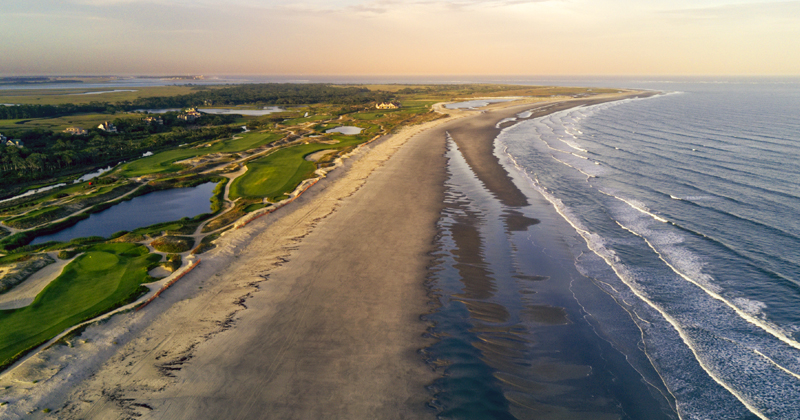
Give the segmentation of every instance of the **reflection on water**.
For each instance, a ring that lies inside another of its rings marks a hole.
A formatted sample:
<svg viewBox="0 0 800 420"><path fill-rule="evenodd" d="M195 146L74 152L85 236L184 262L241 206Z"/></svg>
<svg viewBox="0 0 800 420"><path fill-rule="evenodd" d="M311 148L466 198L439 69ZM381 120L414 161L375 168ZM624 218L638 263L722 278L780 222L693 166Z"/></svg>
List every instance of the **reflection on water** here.
<svg viewBox="0 0 800 420"><path fill-rule="evenodd" d="M176 112L182 110L179 108L165 108L163 109L137 109L132 111L135 112L140 112L152 114L161 114L169 112Z"/></svg>
<svg viewBox="0 0 800 420"><path fill-rule="evenodd" d="M27 191L24 193L8 198L0 200L0 204L1 203L33 195L38 193L47 191L67 185L65 182L56 184L40 188Z"/></svg>
<svg viewBox="0 0 800 420"><path fill-rule="evenodd" d="M85 174L74 181L73 183L78 183L87 181L97 177L113 169L116 165L112 166L110 165L105 168L101 168L95 171Z"/></svg>
<svg viewBox="0 0 800 420"><path fill-rule="evenodd" d="M184 217L193 217L210 211L210 199L216 184L211 182L188 188L179 188L149 193L120 203L101 212L93 214L88 218L79 222L75 225L52 234L35 238L31 244L43 243L49 241L61 241L65 242L77 238L95 236L107 237L119 231L127 231L159 223L178 220Z"/></svg>
<svg viewBox="0 0 800 420"><path fill-rule="evenodd" d="M429 333L440 341L422 351L431 366L443 371L443 377L430 385L431 403L440 418L477 419L546 419L553 418L586 419L642 418L655 419L676 418L671 400L652 369L647 370L629 360L647 360L637 347L637 337L629 338L632 349L619 345L606 336L620 328L639 333L626 314L575 269L573 255L566 246L554 246L553 230L545 226L551 221L532 217L532 207L510 208L503 205L482 186L451 141L448 153L450 176L444 209L439 223L440 233L435 263L430 271L429 286L440 306L425 318L434 324ZM595 311L613 313L601 322L591 314Z"/></svg>
<svg viewBox="0 0 800 420"><path fill-rule="evenodd" d="M346 135L355 135L360 134L363 129L358 127L352 126L342 126L326 130L326 133L340 133Z"/></svg>
<svg viewBox="0 0 800 420"><path fill-rule="evenodd" d="M117 89L115 90L97 91L85 92L83 93L67 94L64 96L83 95L96 95L108 93L130 92L135 92L138 90L124 89Z"/></svg>
<svg viewBox="0 0 800 420"><path fill-rule="evenodd" d="M249 109L225 108L208 108L198 109L201 113L214 114L220 114L224 115L229 114L233 114L253 116L261 116L284 111L281 107L265 107L259 110Z"/></svg>

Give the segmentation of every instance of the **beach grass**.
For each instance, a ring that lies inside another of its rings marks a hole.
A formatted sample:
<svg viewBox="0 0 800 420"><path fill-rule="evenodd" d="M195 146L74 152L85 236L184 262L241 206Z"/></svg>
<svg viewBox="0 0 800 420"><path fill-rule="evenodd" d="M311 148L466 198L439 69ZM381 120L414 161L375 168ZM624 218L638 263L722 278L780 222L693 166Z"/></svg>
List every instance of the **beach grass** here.
<svg viewBox="0 0 800 420"><path fill-rule="evenodd" d="M5 366L28 350L50 339L71 326L106 312L138 295L142 284L152 280L147 269L161 260L159 255L149 254L146 247L136 244L116 243L112 244L101 244L90 247L87 252L67 265L61 275L46 287L35 299L31 305L20 309L0 311L0 367Z"/></svg>
<svg viewBox="0 0 800 420"><path fill-rule="evenodd" d="M191 250L194 246L194 239L190 237L172 236L168 235L159 238L151 242L151 246L159 252L174 253L182 253Z"/></svg>
<svg viewBox="0 0 800 420"><path fill-rule="evenodd" d="M191 148L187 147L170 150L162 152L124 164L115 173L125 177L133 177L159 173L179 172L183 167L172 163L185 159L216 153L232 153L244 151L270 143L281 138L282 134L269 132L265 133L257 132L250 132L237 135L230 139L216 142L207 147Z"/></svg>

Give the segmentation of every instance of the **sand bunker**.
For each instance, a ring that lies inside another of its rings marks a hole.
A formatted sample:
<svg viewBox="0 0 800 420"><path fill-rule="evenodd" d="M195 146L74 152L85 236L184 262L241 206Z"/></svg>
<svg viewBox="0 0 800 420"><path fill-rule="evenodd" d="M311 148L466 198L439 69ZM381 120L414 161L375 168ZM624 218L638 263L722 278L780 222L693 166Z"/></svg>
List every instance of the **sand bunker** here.
<svg viewBox="0 0 800 420"><path fill-rule="evenodd" d="M305 157L305 160L315 162L320 160L327 155L336 152L336 150L324 150L316 152L310 154Z"/></svg>
<svg viewBox="0 0 800 420"><path fill-rule="evenodd" d="M61 260L56 257L56 253L49 253L56 262L45 267L33 274L22 283L18 285L8 292L0 295L0 310L18 309L30 305L38 294L48 285L60 275L67 264L74 259L65 260Z"/></svg>

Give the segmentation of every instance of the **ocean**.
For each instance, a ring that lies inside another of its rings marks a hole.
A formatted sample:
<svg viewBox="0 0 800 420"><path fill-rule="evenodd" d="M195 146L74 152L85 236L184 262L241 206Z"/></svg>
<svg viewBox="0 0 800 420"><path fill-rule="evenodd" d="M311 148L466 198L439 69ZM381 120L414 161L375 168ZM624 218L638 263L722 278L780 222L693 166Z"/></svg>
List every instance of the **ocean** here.
<svg viewBox="0 0 800 420"><path fill-rule="evenodd" d="M637 87L663 91L663 95L567 110L507 127L495 141L495 153L532 205L518 208L505 207L477 179L451 141L447 201L439 223L438 250L428 283L437 308L426 318L434 324L429 333L440 341L424 351L425 358L445 376L430 387L431 405L442 418L800 419L800 135L800 81L781 79L622 81L618 79L574 84ZM537 219L540 223L514 224L518 216Z"/></svg>

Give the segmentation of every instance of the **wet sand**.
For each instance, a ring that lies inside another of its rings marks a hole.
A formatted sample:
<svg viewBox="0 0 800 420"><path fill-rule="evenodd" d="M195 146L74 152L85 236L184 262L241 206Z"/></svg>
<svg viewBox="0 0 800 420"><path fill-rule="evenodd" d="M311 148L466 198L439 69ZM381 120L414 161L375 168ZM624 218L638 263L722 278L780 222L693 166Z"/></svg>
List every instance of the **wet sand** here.
<svg viewBox="0 0 800 420"><path fill-rule="evenodd" d="M526 106L489 110L476 119L464 120L451 131L446 198L430 284L440 306L426 318L435 323L429 334L440 339L423 352L441 376L432 384L433 402L442 418L565 419L676 418L674 403L644 354L636 346L641 344L630 315L575 267L575 257L591 251L564 239L574 231L542 196L517 173L508 173L493 152L498 149L493 142L501 130L492 124L533 107ZM540 104L530 118L568 108L568 104ZM615 334L624 330L628 335ZM595 319L592 314L604 314Z"/></svg>
<svg viewBox="0 0 800 420"><path fill-rule="evenodd" d="M423 336L428 325L419 318L432 310L425 285L444 199L447 160L445 154L449 132L478 177L506 206L517 207L528 203L492 153L497 121L541 105L512 103L495 105L486 112L452 111L461 118L412 128L370 147L353 158L347 167L317 185L290 206L223 237L221 248L204 257L201 265L160 299L129 319L113 320L107 328L118 327L134 333L119 344L119 350L89 377L63 380L62 388L46 401L61 418L294 418L433 418L436 412L425 405L431 398L425 387L437 378L417 352L432 343ZM474 227L463 225L463 270L482 270L469 264ZM538 222L513 211L506 213L508 230L517 231ZM563 107L585 104L587 100L573 100ZM560 105L538 111L542 113L557 111Z"/></svg>
<svg viewBox="0 0 800 420"><path fill-rule="evenodd" d="M514 122L536 118L574 107L594 105L606 102L632 98L653 96L656 92L632 92L619 95L604 95L592 98L575 99L553 102L530 103L519 105L513 103L492 105L482 114L462 121L458 126L451 128L449 132L471 169L485 186L506 206L515 207L520 207L528 205L527 197L512 183L511 179L494 154L494 139L499 135L500 131L511 123L501 124L499 129L496 124L506 118L512 118L525 111L532 111L529 117L519 118Z"/></svg>

